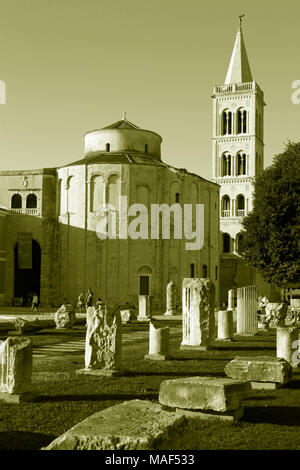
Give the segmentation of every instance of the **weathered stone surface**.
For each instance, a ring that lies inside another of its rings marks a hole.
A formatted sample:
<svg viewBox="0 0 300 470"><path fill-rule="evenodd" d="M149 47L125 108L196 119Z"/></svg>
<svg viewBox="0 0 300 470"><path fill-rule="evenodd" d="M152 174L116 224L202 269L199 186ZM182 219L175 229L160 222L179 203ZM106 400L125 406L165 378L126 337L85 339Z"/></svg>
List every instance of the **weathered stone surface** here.
<svg viewBox="0 0 300 470"><path fill-rule="evenodd" d="M221 310L219 311L218 312L218 339L232 339L233 337L233 314L232 310Z"/></svg>
<svg viewBox="0 0 300 470"><path fill-rule="evenodd" d="M23 334L27 332L31 332L38 331L51 325L53 323L49 320L43 321L39 321L37 318L35 321L31 321L21 318L16 318L14 321L14 325L17 332L21 334Z"/></svg>
<svg viewBox="0 0 300 470"><path fill-rule="evenodd" d="M149 329L149 354L160 354L167 355L169 351L169 335L170 329L168 326L161 328L157 327L157 328L151 323L150 322Z"/></svg>
<svg viewBox="0 0 300 470"><path fill-rule="evenodd" d="M152 309L151 296L147 295L139 295L139 311L137 319L140 321L150 321L152 312Z"/></svg>
<svg viewBox="0 0 300 470"><path fill-rule="evenodd" d="M162 360L169 358L169 335L170 329L168 326L162 328L156 327L150 322L149 329L149 354L145 355L145 359Z"/></svg>
<svg viewBox="0 0 300 470"><path fill-rule="evenodd" d="M183 339L181 344L183 347L188 346L192 346L208 347L214 343L215 333L214 300L214 285L209 279L203 278L187 278L183 280L183 298L182 302L183 314Z"/></svg>
<svg viewBox="0 0 300 470"><path fill-rule="evenodd" d="M233 310L234 306L235 293L235 289L231 289L229 290L228 291L228 310Z"/></svg>
<svg viewBox="0 0 300 470"><path fill-rule="evenodd" d="M249 383L242 381L225 378L203 377L193 377L181 379L168 380L161 383L159 393L159 402L163 405L177 408L206 410L210 410L220 412L224 412L239 409L241 400L245 394L250 392L251 388Z"/></svg>
<svg viewBox="0 0 300 470"><path fill-rule="evenodd" d="M298 341L300 329L296 327L276 327L276 356L280 358L284 358L287 362L297 364L298 360L297 356L299 345Z"/></svg>
<svg viewBox="0 0 300 470"><path fill-rule="evenodd" d="M58 310L55 314L54 319L57 328L70 328L74 325L75 321L75 313L73 305L69 304L63 304Z"/></svg>
<svg viewBox="0 0 300 470"><path fill-rule="evenodd" d="M153 450L176 449L176 437L178 444L183 432L189 432L190 426L188 421L185 417L163 410L161 405L144 400L132 400L106 409L91 416L76 425L53 441L50 445L42 450Z"/></svg>
<svg viewBox="0 0 300 470"><path fill-rule="evenodd" d="M292 367L287 361L281 358L275 358L267 356L259 356L257 357L237 357L225 366L225 371L226 375L234 379L261 382L274 382L283 384L288 382L291 378L292 372Z"/></svg>
<svg viewBox="0 0 300 470"><path fill-rule="evenodd" d="M190 419L194 418L204 420L210 420L228 422L234 422L238 421L243 417L244 413L244 408L241 406L240 408L228 412L222 413L215 412L209 411L198 411L200 410L195 411L178 408L176 409L176 413L181 416L185 416Z"/></svg>
<svg viewBox="0 0 300 470"><path fill-rule="evenodd" d="M274 326L284 327L285 325L285 321L287 314L287 308L288 308L287 304L283 303L274 303L268 302L265 308L266 316L266 317L271 319L270 320L270 324Z"/></svg>
<svg viewBox="0 0 300 470"><path fill-rule="evenodd" d="M119 369L121 361L122 339L122 322L120 313L118 308L114 309L108 305L102 304L98 309L94 311L92 316L92 311L89 312L88 326L86 336L85 359L85 369Z"/></svg>
<svg viewBox="0 0 300 470"><path fill-rule="evenodd" d="M12 394L21 394L29 391L31 386L32 364L32 342L27 338L20 338L10 337L0 345L0 392Z"/></svg>
<svg viewBox="0 0 300 470"><path fill-rule="evenodd" d="M174 281L170 281L167 286L166 291L166 310L165 315L172 315L176 314L176 306L177 308L176 301L176 287Z"/></svg>
<svg viewBox="0 0 300 470"><path fill-rule="evenodd" d="M134 310L130 308L126 309L120 309L120 313L122 321L122 323L127 323L135 319L136 315Z"/></svg>
<svg viewBox="0 0 300 470"><path fill-rule="evenodd" d="M237 334L256 334L258 329L257 306L257 289L255 285L253 286L248 286L242 287L237 289Z"/></svg>

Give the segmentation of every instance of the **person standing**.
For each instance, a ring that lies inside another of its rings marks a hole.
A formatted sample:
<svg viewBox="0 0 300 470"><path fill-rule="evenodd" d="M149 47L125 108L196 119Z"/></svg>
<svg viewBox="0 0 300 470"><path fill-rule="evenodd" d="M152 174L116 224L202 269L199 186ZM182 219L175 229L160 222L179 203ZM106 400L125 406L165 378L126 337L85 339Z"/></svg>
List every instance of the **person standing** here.
<svg viewBox="0 0 300 470"><path fill-rule="evenodd" d="M32 301L32 309L31 307L32 312L37 311L35 312L39 313L38 308L38 304L39 302L38 297L36 293L34 293Z"/></svg>
<svg viewBox="0 0 300 470"><path fill-rule="evenodd" d="M83 292L81 292L78 298L78 306L80 310L81 314L83 312L84 308L84 296Z"/></svg>

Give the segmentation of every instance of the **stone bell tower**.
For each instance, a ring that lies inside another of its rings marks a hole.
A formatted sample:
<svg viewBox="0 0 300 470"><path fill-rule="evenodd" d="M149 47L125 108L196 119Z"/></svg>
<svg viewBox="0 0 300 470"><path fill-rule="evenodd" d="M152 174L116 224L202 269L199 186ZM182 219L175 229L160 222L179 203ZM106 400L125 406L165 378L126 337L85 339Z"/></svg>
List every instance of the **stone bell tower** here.
<svg viewBox="0 0 300 470"><path fill-rule="evenodd" d="M220 280L221 294L221 301L226 301L227 290L234 286L239 287L253 282L254 271L246 266L238 255L242 218L252 210L253 179L263 168L264 149L263 136L264 106L263 92L253 79L247 56L243 35L240 16L240 22L229 66L224 84L214 86L213 99L212 180L220 185L221 276Z"/></svg>

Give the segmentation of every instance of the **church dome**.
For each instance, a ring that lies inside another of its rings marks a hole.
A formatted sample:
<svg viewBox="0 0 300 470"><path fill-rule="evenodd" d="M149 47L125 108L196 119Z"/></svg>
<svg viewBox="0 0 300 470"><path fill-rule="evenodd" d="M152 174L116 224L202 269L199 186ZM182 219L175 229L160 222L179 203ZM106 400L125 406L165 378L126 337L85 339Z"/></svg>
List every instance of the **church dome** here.
<svg viewBox="0 0 300 470"><path fill-rule="evenodd" d="M160 160L161 158L161 145L162 139L157 133L140 128L123 117L123 119L112 124L104 128L87 132L84 136L85 150L85 158L94 157L104 153L106 154L118 152L126 152L142 154L148 157Z"/></svg>

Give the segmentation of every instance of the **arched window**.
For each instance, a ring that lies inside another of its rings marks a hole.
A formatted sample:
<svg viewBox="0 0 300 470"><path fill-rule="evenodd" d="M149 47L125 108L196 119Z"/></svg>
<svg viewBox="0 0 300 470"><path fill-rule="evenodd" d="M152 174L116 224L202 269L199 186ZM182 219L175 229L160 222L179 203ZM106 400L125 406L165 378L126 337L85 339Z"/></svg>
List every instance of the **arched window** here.
<svg viewBox="0 0 300 470"><path fill-rule="evenodd" d="M29 194L26 199L26 208L30 209L37 208L37 196L34 194Z"/></svg>
<svg viewBox="0 0 300 470"><path fill-rule="evenodd" d="M230 251L230 235L226 233L224 233L222 237L223 237L223 253L229 253Z"/></svg>
<svg viewBox="0 0 300 470"><path fill-rule="evenodd" d="M191 264L190 265L190 277L193 278L195 277L195 264L193 263Z"/></svg>
<svg viewBox="0 0 300 470"><path fill-rule="evenodd" d="M108 143L106 143L106 152L110 152L110 144Z"/></svg>
<svg viewBox="0 0 300 470"><path fill-rule="evenodd" d="M242 109L239 109L237 113L237 134L246 133L247 131L247 111Z"/></svg>
<svg viewBox="0 0 300 470"><path fill-rule="evenodd" d="M245 153L238 153L237 156L237 176L244 175L246 175L247 159L247 157Z"/></svg>
<svg viewBox="0 0 300 470"><path fill-rule="evenodd" d="M236 204L237 216L242 217L245 215L245 199L243 195L239 195L236 200Z"/></svg>
<svg viewBox="0 0 300 470"><path fill-rule="evenodd" d="M103 177L100 175L96 175L91 178L90 192L90 211L92 212L96 212L99 207L104 205L104 199L105 183Z"/></svg>
<svg viewBox="0 0 300 470"><path fill-rule="evenodd" d="M175 193L175 203L179 203L180 197L179 193Z"/></svg>
<svg viewBox="0 0 300 470"><path fill-rule="evenodd" d="M145 154L148 154L148 144L145 144Z"/></svg>
<svg viewBox="0 0 300 470"><path fill-rule="evenodd" d="M222 205L221 203L222 209L222 217L230 217L230 199L228 195L224 195L222 199Z"/></svg>
<svg viewBox="0 0 300 470"><path fill-rule="evenodd" d="M242 242L243 240L243 236L240 232L236 237L236 251L237 253L241 253Z"/></svg>
<svg viewBox="0 0 300 470"><path fill-rule="evenodd" d="M120 186L120 177L117 175L111 175L108 180L107 193L107 200L108 204L112 205L116 210L119 210L119 206Z"/></svg>
<svg viewBox="0 0 300 470"><path fill-rule="evenodd" d="M231 134L232 134L232 112L227 109L223 111L222 116L222 135Z"/></svg>
<svg viewBox="0 0 300 470"><path fill-rule="evenodd" d="M74 176L70 176L67 181L67 193L68 213L76 213L77 211L78 197L76 185L76 181Z"/></svg>
<svg viewBox="0 0 300 470"><path fill-rule="evenodd" d="M205 263L202 267L202 278L207 278L208 270L207 271L207 266Z"/></svg>
<svg viewBox="0 0 300 470"><path fill-rule="evenodd" d="M56 204L57 210L57 215L58 217L61 213L61 195L62 181L60 177L57 182L57 201L56 199L57 206Z"/></svg>
<svg viewBox="0 0 300 470"><path fill-rule="evenodd" d="M231 155L226 153L222 157L222 176L231 176Z"/></svg>
<svg viewBox="0 0 300 470"><path fill-rule="evenodd" d="M218 278L218 266L215 266L215 280L219 279Z"/></svg>
<svg viewBox="0 0 300 470"><path fill-rule="evenodd" d="M14 209L21 209L22 207L22 198L20 194L14 194L11 199L11 208Z"/></svg>

